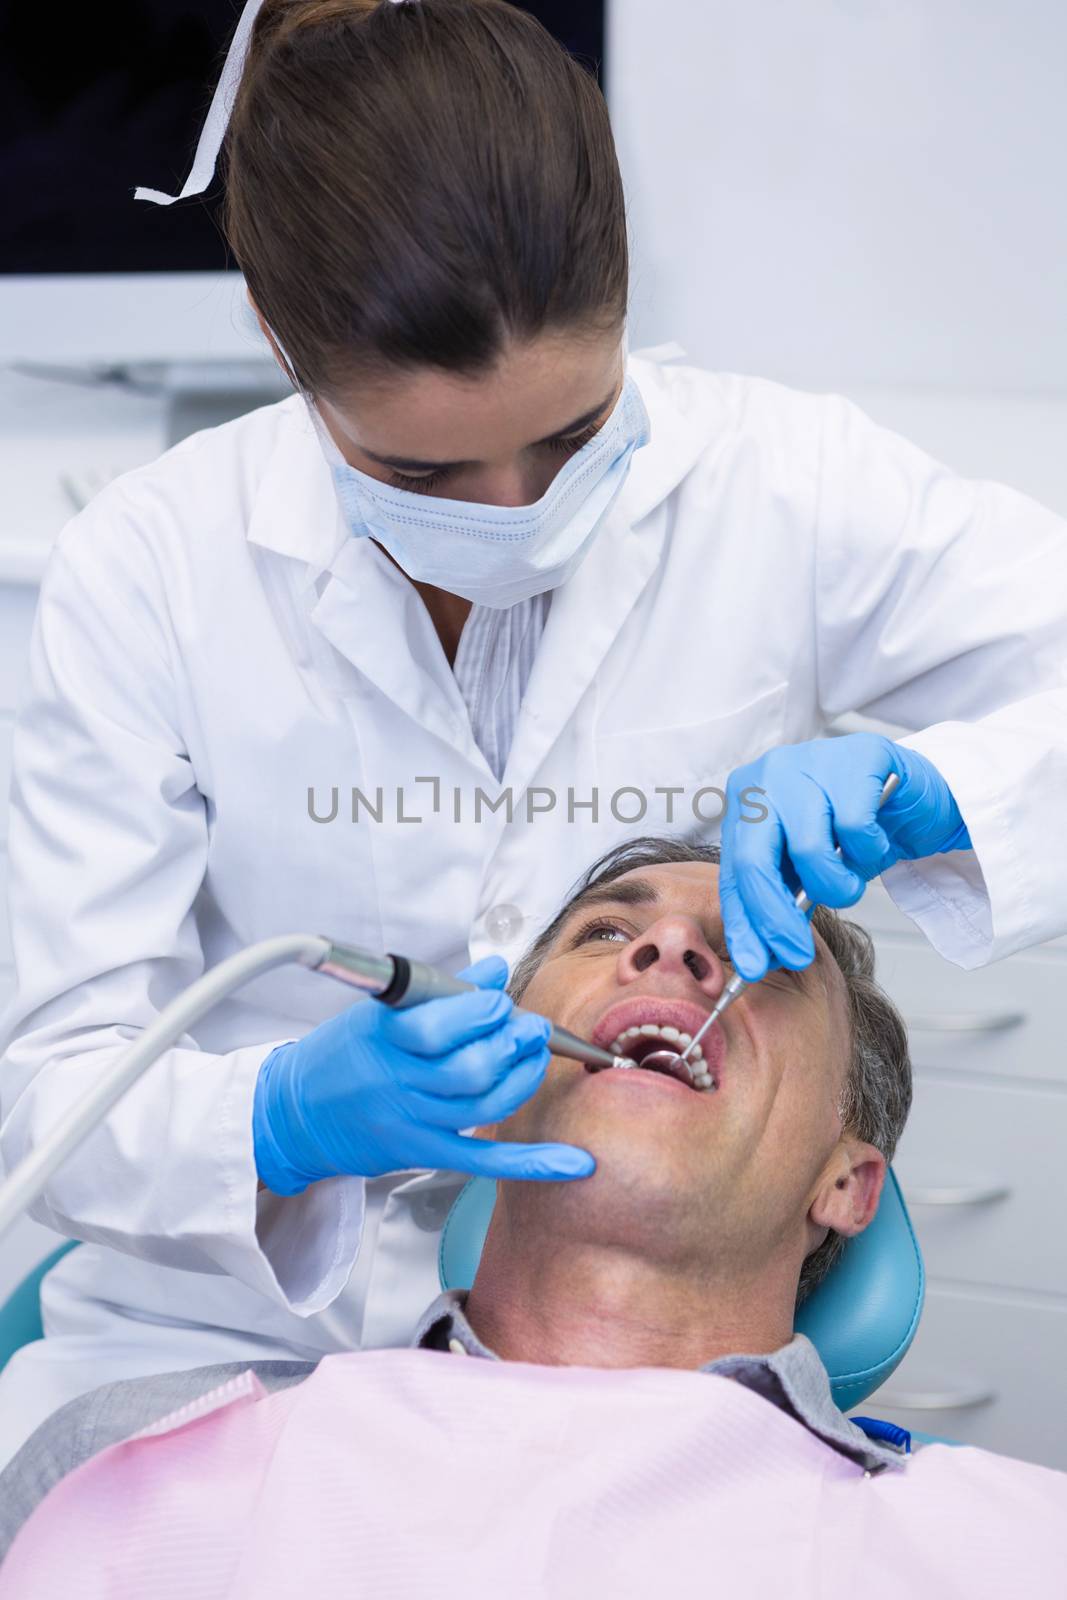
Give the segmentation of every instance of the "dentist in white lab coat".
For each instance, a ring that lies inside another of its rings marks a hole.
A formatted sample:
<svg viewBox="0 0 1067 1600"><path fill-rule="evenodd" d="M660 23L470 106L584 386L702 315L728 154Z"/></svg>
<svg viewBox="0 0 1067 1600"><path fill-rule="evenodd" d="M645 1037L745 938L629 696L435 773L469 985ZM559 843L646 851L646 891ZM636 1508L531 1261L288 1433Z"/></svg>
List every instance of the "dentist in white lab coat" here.
<svg viewBox="0 0 1067 1600"><path fill-rule="evenodd" d="M271 935L304 930L457 968L486 955L513 961L594 857L637 832L715 833L723 802L727 931L737 966L755 976L771 958L799 967L811 954L785 910L797 878L837 905L855 899L873 861L897 903L946 959L973 968L1066 930L1063 796L1067 789L1067 532L1056 516L1012 489L961 479L842 400L626 353L626 222L606 114L594 84L528 16L495 0L428 0L413 4L269 0L246 8L187 193L204 187L239 78L228 143L228 233L264 325L300 391L287 400L191 438L105 489L59 536L42 587L13 759L10 905L18 990L0 1028L4 1163L12 1166L177 992L233 951ZM61 1402L110 1379L218 1361L402 1344L436 1290L439 1228L468 1171L401 1146L389 1170L292 1132L287 1085L322 1087L324 1023L351 1009L350 993L293 966L246 984L164 1055L50 1184L34 1215L84 1244L51 1272L43 1291L47 1338L20 1351L0 1380L0 1460ZM851 709L915 730L899 741L820 738L828 720ZM740 790L764 790L764 827L742 827ZM874 823L878 792L892 769L905 804ZM286 1062L266 1094L267 1061Z"/></svg>

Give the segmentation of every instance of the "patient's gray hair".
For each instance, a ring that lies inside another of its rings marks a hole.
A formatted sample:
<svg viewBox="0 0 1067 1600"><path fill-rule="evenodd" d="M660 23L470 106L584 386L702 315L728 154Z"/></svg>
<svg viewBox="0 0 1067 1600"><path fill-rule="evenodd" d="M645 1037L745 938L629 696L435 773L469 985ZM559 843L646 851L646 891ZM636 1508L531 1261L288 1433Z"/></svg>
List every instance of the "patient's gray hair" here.
<svg viewBox="0 0 1067 1600"><path fill-rule="evenodd" d="M910 1108L912 1095L911 1065L905 1025L896 1007L874 979L874 947L866 930L822 905L813 912L812 923L828 947L844 977L849 1010L852 1052L839 1112L845 1132L874 1146L891 1162ZM633 870L667 864L695 862L719 863L719 846L672 838L640 837L615 847L592 865L572 889L560 911L542 931L514 967L507 991L518 1001L586 891L608 883ZM803 1263L796 1298L799 1306L837 1261L848 1240L832 1230Z"/></svg>

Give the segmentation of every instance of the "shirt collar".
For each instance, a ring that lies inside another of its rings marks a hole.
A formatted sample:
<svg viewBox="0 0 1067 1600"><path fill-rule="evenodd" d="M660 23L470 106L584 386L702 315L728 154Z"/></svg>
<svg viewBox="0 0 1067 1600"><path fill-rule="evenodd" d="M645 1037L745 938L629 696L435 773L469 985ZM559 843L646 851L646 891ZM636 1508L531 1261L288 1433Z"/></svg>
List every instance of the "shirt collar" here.
<svg viewBox="0 0 1067 1600"><path fill-rule="evenodd" d="M789 1343L769 1354L740 1354L724 1356L702 1365L698 1371L734 1378L799 1421L824 1442L871 1473L903 1466L907 1457L893 1445L877 1445L841 1413L833 1399L827 1372L812 1342L797 1332ZM468 1291L450 1290L440 1294L419 1320L411 1343L413 1347L443 1350L498 1361L502 1359L480 1340L464 1314Z"/></svg>

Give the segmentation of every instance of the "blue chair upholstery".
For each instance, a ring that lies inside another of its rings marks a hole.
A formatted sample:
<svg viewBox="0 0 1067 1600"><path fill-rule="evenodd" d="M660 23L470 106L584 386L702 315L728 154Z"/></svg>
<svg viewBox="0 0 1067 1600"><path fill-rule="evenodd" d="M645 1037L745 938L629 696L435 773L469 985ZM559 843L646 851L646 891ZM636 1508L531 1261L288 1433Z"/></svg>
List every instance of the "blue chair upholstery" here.
<svg viewBox="0 0 1067 1600"><path fill-rule="evenodd" d="M921 1254L897 1180L890 1168L875 1219L863 1234L849 1241L835 1266L799 1309L795 1326L813 1342L829 1373L832 1393L842 1411L857 1405L881 1385L902 1360L916 1333L923 1302L925 1278ZM476 1177L466 1184L454 1203L444 1226L439 1253L439 1277L443 1289L466 1289L472 1285L495 1203L496 1183Z"/></svg>
<svg viewBox="0 0 1067 1600"><path fill-rule="evenodd" d="M0 1308L0 1371L20 1347L44 1336L40 1308L40 1285L45 1274L76 1245L77 1241L68 1241L55 1250L27 1275Z"/></svg>

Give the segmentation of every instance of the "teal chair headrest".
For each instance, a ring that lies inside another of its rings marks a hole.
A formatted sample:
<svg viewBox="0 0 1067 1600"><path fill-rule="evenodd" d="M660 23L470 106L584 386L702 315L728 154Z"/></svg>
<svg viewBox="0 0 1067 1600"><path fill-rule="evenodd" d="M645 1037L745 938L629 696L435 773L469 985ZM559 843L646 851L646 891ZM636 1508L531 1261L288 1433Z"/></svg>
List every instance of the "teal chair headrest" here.
<svg viewBox="0 0 1067 1600"><path fill-rule="evenodd" d="M850 1409L875 1391L896 1368L915 1336L923 1301L925 1276L921 1255L896 1177L890 1167L876 1217L863 1233L849 1241L834 1267L798 1310L795 1327L813 1342L829 1374L832 1393L841 1410ZM496 1182L476 1177L465 1185L452 1207L444 1227L439 1252L439 1276L442 1289L469 1289L474 1280L496 1198Z"/></svg>

